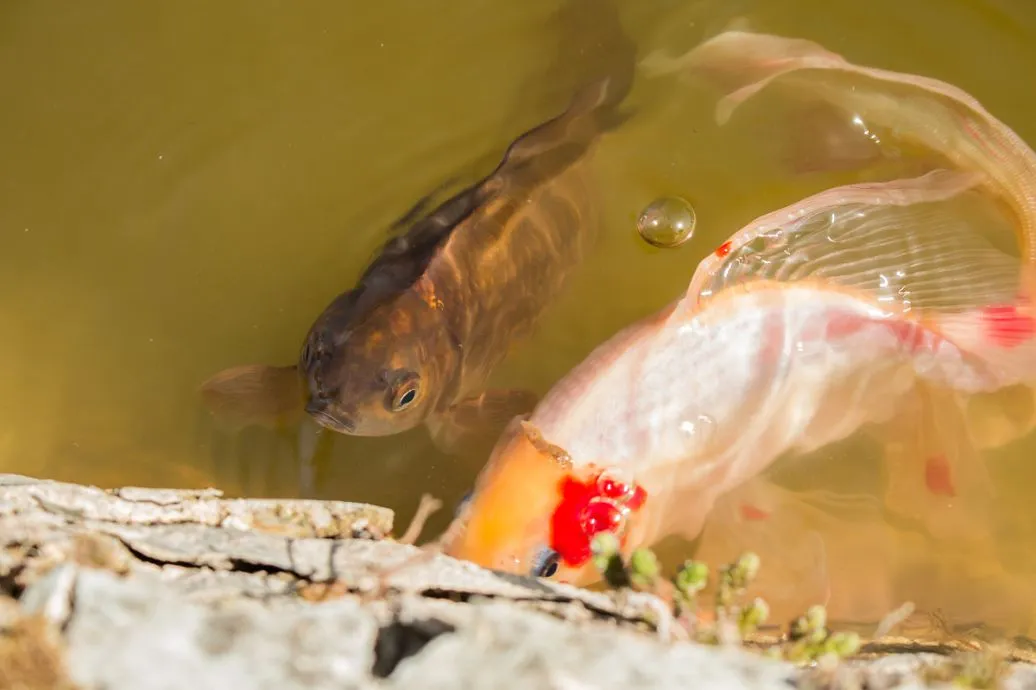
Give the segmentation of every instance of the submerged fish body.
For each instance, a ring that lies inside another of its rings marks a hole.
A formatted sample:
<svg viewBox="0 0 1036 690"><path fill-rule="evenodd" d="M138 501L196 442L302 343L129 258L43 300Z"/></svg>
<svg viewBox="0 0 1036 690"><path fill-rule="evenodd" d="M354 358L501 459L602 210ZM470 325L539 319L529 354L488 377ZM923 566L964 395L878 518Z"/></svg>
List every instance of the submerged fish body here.
<svg viewBox="0 0 1036 690"><path fill-rule="evenodd" d="M449 451L483 430L532 409L537 397L526 391L485 391L487 380L513 343L528 335L594 241L598 223L589 166L601 136L625 118L617 109L629 89L633 70L633 47L618 33L609 60L616 66L578 92L566 112L515 139L494 172L449 199L387 243L354 288L336 298L316 319L307 336L296 367L240 367L217 375L203 386L204 397L217 414L253 422L278 422L291 410L304 410L324 427L342 433L366 436L392 435L426 423L439 446Z"/></svg>
<svg viewBox="0 0 1036 690"><path fill-rule="evenodd" d="M626 551L675 535L690 539L751 525L759 546L781 556L777 529L809 523L819 509L760 476L782 454L811 452L870 428L886 444L886 506L857 511L878 522L884 509L921 522L931 535L957 545L988 543L989 479L976 452L1030 428L1024 423L991 434L971 417L971 402L1009 394L1031 400L1036 382L1036 321L1026 312L1034 222L1025 170L1035 169L1033 151L963 92L916 77L883 72L883 79L910 93L901 123L877 87L863 94L830 72L867 73L812 43L733 31L703 45L690 63L723 75L732 91L743 95L767 69L790 73L800 66L831 68L802 74L796 86L841 104L843 96L863 118L886 117L888 126L911 132L956 169L935 169L919 177L831 188L752 221L699 265L686 295L661 312L627 328L602 345L551 389L528 419L514 423L502 439L444 540L447 553L495 568L589 584L600 577L590 562L590 538L602 530L618 532ZM924 134L926 107L956 117L930 120L936 131ZM1012 214L1001 213L1005 198Z"/></svg>

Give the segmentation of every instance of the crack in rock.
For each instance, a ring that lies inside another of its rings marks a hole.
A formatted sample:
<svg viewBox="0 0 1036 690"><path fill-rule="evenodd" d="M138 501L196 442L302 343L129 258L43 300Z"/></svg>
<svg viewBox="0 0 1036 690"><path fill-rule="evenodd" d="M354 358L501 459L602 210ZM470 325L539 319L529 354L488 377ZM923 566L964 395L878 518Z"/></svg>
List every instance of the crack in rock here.
<svg viewBox="0 0 1036 690"><path fill-rule="evenodd" d="M371 672L374 677L382 679L388 678L396 669L402 661L419 653L433 640L442 635L455 632L456 626L435 618L419 619L407 621L397 618L379 629L374 646L374 656Z"/></svg>

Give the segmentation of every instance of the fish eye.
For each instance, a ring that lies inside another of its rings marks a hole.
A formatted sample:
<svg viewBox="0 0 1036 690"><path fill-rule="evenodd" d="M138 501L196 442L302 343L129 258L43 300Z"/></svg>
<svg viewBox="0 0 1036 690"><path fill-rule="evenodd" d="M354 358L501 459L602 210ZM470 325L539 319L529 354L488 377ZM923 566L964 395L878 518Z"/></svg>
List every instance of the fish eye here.
<svg viewBox="0 0 1036 690"><path fill-rule="evenodd" d="M537 577L550 578L559 570L559 555L557 551L549 548L545 548L540 550L536 558L535 563L531 571L532 576Z"/></svg>
<svg viewBox="0 0 1036 690"><path fill-rule="evenodd" d="M393 395L391 406L392 411L397 412L401 411L409 407L417 400L419 393L419 381L412 379L406 381L397 387Z"/></svg>
<svg viewBox="0 0 1036 690"><path fill-rule="evenodd" d="M417 389L416 384L408 387L398 395L394 404L394 409L399 410L404 409L414 402L417 396Z"/></svg>

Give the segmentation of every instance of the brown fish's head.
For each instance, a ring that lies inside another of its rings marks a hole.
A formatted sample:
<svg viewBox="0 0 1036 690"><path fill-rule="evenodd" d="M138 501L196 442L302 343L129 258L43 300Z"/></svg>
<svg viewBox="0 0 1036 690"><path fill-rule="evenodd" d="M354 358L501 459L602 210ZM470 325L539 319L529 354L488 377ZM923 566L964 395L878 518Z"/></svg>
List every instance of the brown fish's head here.
<svg viewBox="0 0 1036 690"><path fill-rule="evenodd" d="M300 356L299 369L305 381L305 410L321 425L336 432L360 436L384 436L403 432L421 424L437 406L451 383L456 357L445 321L413 292L407 291L362 313L363 319L357 319L356 297L347 293L331 304L311 328Z"/></svg>

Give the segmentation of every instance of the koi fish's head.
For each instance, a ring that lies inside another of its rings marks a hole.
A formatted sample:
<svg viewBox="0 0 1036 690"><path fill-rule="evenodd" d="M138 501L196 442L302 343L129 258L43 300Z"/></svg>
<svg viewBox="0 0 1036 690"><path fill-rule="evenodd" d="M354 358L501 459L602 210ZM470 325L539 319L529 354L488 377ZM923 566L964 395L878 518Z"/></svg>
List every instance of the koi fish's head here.
<svg viewBox="0 0 1036 690"><path fill-rule="evenodd" d="M361 436L383 436L404 432L421 424L435 408L448 384L456 358L442 319L421 300L409 292L362 312L353 305L355 298L348 292L329 307L311 329L300 355L299 370L305 381L306 412L321 425L339 433Z"/></svg>
<svg viewBox="0 0 1036 690"><path fill-rule="evenodd" d="M575 469L565 451L546 442L531 425L517 418L504 434L479 478L474 490L459 509L455 523L449 530L445 550L448 555L499 571L554 579L576 585L588 586L600 578L592 562L591 541L600 532L613 531L623 540L628 521L643 506L646 496L642 488L619 480L616 475L588 468L584 471Z"/></svg>

